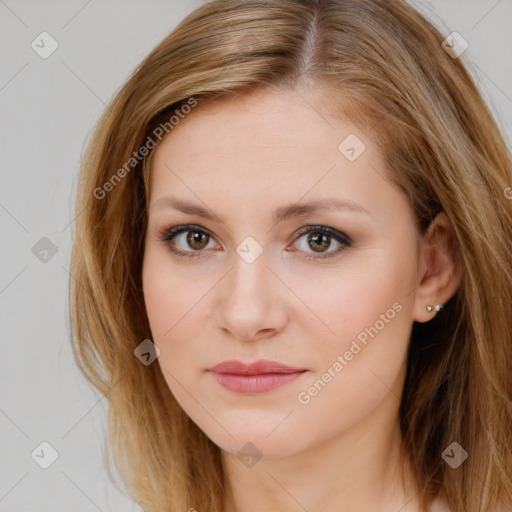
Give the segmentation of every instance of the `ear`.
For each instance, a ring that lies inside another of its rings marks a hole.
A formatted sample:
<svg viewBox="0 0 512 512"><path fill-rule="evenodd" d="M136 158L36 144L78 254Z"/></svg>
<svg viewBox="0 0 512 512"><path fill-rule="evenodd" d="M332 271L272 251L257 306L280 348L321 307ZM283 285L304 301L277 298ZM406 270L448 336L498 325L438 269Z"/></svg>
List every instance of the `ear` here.
<svg viewBox="0 0 512 512"><path fill-rule="evenodd" d="M426 322L432 319L436 314L435 308L428 312L426 306L430 304L433 308L436 304L444 305L453 297L460 285L464 269L461 255L459 250L455 232L444 210L436 216L421 239L419 273L420 283L415 291L414 318L417 322Z"/></svg>

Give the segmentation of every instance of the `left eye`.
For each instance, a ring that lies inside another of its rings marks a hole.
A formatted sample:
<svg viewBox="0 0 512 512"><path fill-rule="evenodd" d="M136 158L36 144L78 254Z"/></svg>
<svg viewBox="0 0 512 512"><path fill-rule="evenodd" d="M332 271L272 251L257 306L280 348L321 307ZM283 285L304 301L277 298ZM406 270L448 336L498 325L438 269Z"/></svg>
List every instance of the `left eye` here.
<svg viewBox="0 0 512 512"><path fill-rule="evenodd" d="M352 241L348 236L332 228L324 226L311 226L304 229L299 232L300 236L297 240L303 239L305 241L302 245L306 258L317 259L327 258L337 254L344 249L352 246ZM326 251L332 244L332 238L339 244L339 249L332 251ZM313 248L313 253L308 252L308 248Z"/></svg>
<svg viewBox="0 0 512 512"><path fill-rule="evenodd" d="M352 241L347 235L332 228L324 226L309 226L299 231L297 241L304 240L306 245L302 244L302 251L306 253L304 257L312 259L320 259L330 257L338 253L344 249L352 246ZM186 257L202 257L203 249L208 248L209 242L213 241L213 237L209 233L199 226L179 226L166 229L157 237L168 246L172 253ZM341 246L336 250L332 251L327 251L332 245L332 238ZM181 241L186 245L183 249L175 246ZM193 250L187 250L187 246ZM307 250L312 248L312 252Z"/></svg>

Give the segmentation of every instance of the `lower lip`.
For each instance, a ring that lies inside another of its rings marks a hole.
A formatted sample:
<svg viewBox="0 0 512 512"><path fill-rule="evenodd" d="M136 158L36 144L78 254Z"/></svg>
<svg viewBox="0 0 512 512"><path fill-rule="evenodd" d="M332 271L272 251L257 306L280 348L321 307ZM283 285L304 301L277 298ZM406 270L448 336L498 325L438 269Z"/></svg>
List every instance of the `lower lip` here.
<svg viewBox="0 0 512 512"><path fill-rule="evenodd" d="M295 373L279 374L262 374L247 376L219 373L211 371L214 377L220 385L231 391L248 394L251 393L262 393L274 390L293 381L302 375L305 371Z"/></svg>

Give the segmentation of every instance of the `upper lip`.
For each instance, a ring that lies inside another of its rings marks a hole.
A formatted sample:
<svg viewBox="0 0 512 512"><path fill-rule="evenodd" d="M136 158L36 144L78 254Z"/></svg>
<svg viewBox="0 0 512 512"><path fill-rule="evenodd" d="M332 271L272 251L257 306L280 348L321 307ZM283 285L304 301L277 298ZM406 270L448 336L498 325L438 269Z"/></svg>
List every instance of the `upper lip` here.
<svg viewBox="0 0 512 512"><path fill-rule="evenodd" d="M221 373L241 375L250 375L276 373L284 374L302 372L307 370L303 368L293 367L275 361L267 360L259 360L249 364L247 364L237 360L228 360L208 369L210 371Z"/></svg>

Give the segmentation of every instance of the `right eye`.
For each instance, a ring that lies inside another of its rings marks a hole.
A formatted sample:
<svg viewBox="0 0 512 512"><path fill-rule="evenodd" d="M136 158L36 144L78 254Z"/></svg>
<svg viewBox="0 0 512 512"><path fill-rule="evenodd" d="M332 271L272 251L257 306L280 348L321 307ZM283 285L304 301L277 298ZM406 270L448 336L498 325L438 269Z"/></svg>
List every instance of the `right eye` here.
<svg viewBox="0 0 512 512"><path fill-rule="evenodd" d="M158 239L164 243L172 253L180 256L192 258L201 257L202 250L208 247L208 242L214 240L211 236L205 229L195 225L180 225L178 226L169 226L163 229L158 235Z"/></svg>

